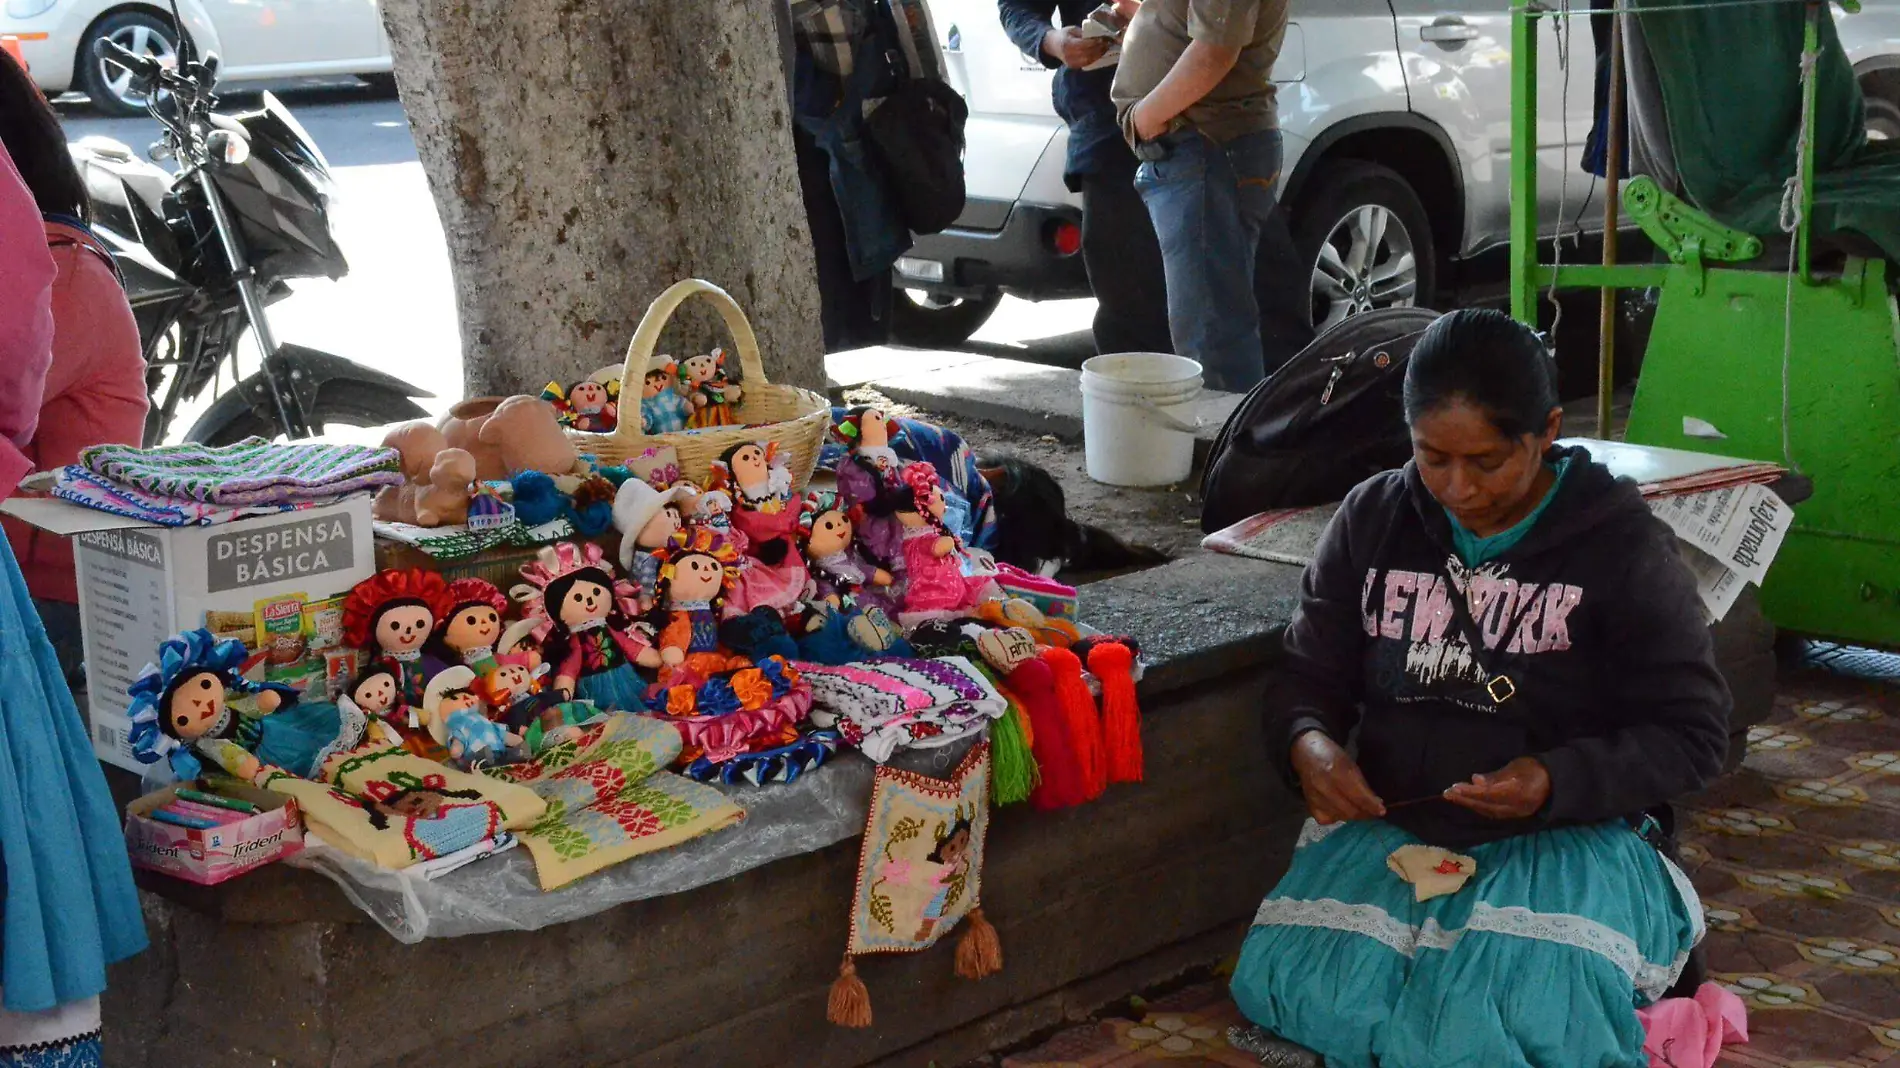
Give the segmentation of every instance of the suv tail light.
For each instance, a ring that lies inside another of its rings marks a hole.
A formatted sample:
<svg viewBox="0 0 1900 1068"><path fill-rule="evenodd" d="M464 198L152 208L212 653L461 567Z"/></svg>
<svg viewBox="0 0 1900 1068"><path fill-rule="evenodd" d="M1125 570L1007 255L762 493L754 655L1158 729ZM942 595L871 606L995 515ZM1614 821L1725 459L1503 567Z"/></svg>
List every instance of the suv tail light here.
<svg viewBox="0 0 1900 1068"><path fill-rule="evenodd" d="M1066 257L1074 255L1081 250L1082 232L1079 225L1070 221L1059 221L1051 228L1049 239L1052 247L1058 255Z"/></svg>

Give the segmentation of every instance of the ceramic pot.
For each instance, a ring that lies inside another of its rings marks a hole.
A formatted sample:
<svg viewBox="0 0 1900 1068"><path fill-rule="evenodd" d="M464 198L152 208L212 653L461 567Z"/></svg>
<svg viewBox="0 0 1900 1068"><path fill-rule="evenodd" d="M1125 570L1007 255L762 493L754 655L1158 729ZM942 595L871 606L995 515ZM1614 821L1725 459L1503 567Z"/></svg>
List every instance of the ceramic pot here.
<svg viewBox="0 0 1900 1068"><path fill-rule="evenodd" d="M497 395L467 399L454 405L438 423L448 447L466 450L476 459L477 478L486 481L507 479L509 475L500 443L484 444L480 437L481 429L506 398Z"/></svg>

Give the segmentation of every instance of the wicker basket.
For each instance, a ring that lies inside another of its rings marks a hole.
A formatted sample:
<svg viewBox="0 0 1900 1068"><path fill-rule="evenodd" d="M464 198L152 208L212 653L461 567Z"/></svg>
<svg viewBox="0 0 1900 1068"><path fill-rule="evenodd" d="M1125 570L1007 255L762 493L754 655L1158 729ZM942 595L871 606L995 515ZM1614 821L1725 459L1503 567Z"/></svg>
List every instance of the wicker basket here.
<svg viewBox="0 0 1900 1068"><path fill-rule="evenodd" d="M748 442L776 442L791 472L795 489L802 491L811 476L830 425L830 404L824 396L806 389L769 382L761 362L758 341L739 305L723 289L701 279L687 279L674 284L654 300L642 319L628 348L622 379L626 392L632 395L614 432L602 433L567 430L568 437L582 454L595 456L607 464L623 464L649 447L674 446L682 475L704 485L713 462L733 446ZM637 392L665 324L686 299L701 294L717 306L737 347L742 373L742 395L734 410L741 424L653 435L643 433L638 415Z"/></svg>

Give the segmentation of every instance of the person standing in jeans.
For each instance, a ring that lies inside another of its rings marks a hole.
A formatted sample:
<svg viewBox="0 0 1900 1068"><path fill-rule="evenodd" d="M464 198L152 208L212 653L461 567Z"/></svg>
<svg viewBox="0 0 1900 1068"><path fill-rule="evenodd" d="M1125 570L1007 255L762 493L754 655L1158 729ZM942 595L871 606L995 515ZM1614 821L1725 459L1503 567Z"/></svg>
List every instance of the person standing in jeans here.
<svg viewBox="0 0 1900 1068"><path fill-rule="evenodd" d="M1289 267L1259 279L1268 296L1269 337L1299 333L1286 324L1308 300L1309 271L1299 271L1283 219L1274 208L1282 152L1271 74L1287 25L1287 0L1144 0L1132 16L1112 94L1121 131L1141 162L1134 180L1159 237L1165 269L1168 310L1175 352L1201 362L1210 388L1240 392L1250 388L1297 350L1297 344L1282 344L1271 357L1262 354L1263 307L1254 290L1263 240L1284 253L1260 258ZM1135 7L1133 0L1117 0L1122 9Z"/></svg>
<svg viewBox="0 0 1900 1068"><path fill-rule="evenodd" d="M1084 37L1079 25L1097 5L1096 0L997 0L1004 30L1020 50L1051 68L1059 68L1053 82L1053 108L1070 127L1064 183L1083 197L1082 254L1097 307L1093 322L1093 340L1098 353L1142 351L1172 352L1161 255L1151 220L1133 185L1138 162L1120 134L1109 90L1116 74L1114 64L1089 70L1108 53L1109 39Z"/></svg>

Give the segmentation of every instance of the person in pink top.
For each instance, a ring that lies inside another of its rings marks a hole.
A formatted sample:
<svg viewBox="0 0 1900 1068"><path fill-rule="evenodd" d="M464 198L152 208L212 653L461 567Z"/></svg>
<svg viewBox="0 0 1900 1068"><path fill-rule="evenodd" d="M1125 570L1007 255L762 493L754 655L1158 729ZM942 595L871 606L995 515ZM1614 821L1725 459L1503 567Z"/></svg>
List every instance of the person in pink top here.
<svg viewBox="0 0 1900 1068"><path fill-rule="evenodd" d="M86 226L89 208L83 181L69 154L57 117L17 63L0 55L0 138L32 196L55 275L50 291L51 365L40 367L44 390L5 391L0 409L26 404L30 410L0 414L0 425L12 428L12 419L26 419L23 432L8 431L13 452L33 470L48 470L75 463L82 448L101 443L139 444L148 406L139 332L110 255ZM69 681L77 682L80 659L76 583L70 541L8 518L1 522ZM29 265L45 266L47 255L25 257L0 253L0 280ZM0 485L12 486L18 475Z"/></svg>
<svg viewBox="0 0 1900 1068"><path fill-rule="evenodd" d="M99 996L106 986L107 965L141 951L148 943L118 816L88 735L10 548L0 544L0 800L0 1014L0 1065L95 1068L101 1064ZM0 141L0 498L11 497L34 462L28 455L42 422L41 401L53 356L55 329L53 299L59 272L44 239L40 207L9 154L10 143ZM0 92L0 124L11 125L24 103L6 82ZM0 54L0 68L17 73L12 60Z"/></svg>

